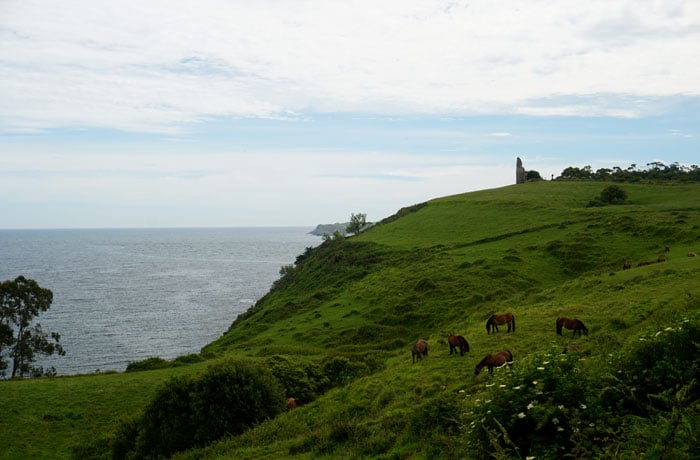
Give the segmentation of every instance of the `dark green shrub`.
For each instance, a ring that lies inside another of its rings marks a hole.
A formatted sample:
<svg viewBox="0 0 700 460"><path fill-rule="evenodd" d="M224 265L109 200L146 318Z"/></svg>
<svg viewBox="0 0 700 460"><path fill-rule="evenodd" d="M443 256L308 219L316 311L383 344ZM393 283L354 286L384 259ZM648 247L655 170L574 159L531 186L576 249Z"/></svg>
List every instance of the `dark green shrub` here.
<svg viewBox="0 0 700 460"><path fill-rule="evenodd" d="M620 187L616 185L612 185L605 188L598 197L596 197L588 203L588 207L598 207L608 205L615 205L624 204L627 198L626 192Z"/></svg>
<svg viewBox="0 0 700 460"><path fill-rule="evenodd" d="M274 356L267 359L266 364L272 373L284 388L287 397L295 397L304 403L309 402L316 398L319 394L323 393L330 383L327 376L324 375L320 366L281 356Z"/></svg>
<svg viewBox="0 0 700 460"><path fill-rule="evenodd" d="M267 368L247 361L230 360L211 366L198 378L175 377L164 384L144 410L141 417L121 423L111 444L114 459L142 458L146 459L168 457L177 452L194 447L201 447L226 435L238 434L255 424L274 416L283 410L285 401L283 388Z"/></svg>
<svg viewBox="0 0 700 460"><path fill-rule="evenodd" d="M192 364L201 362L205 360L203 356L199 354L193 353L194 354L183 355L176 358L173 363L178 365L183 364Z"/></svg>
<svg viewBox="0 0 700 460"><path fill-rule="evenodd" d="M131 362L127 365L126 372L132 372L150 370L161 369L171 367L172 363L162 358L158 357L150 357L146 359L141 361Z"/></svg>
<svg viewBox="0 0 700 460"><path fill-rule="evenodd" d="M194 434L196 430L192 400L192 393L194 386L192 379L183 377L175 377L165 383L145 409L141 418L135 449L138 457L149 458L168 457L175 452L184 450L194 445Z"/></svg>
<svg viewBox="0 0 700 460"><path fill-rule="evenodd" d="M601 192L600 197L601 201L605 203L612 204L621 204L625 202L627 198L627 193L620 187L616 185L612 185L607 187Z"/></svg>
<svg viewBox="0 0 700 460"><path fill-rule="evenodd" d="M368 373L368 369L367 365L361 362L354 362L346 357L340 356L336 356L331 358L323 364L323 374L328 380L332 386L342 385L352 380L357 377Z"/></svg>
<svg viewBox="0 0 700 460"><path fill-rule="evenodd" d="M205 445L228 434L238 434L255 424L275 416L283 410L285 402L284 390L278 381L267 368L244 361L231 360L211 366L195 383L194 394L192 399L196 424L195 445Z"/></svg>
<svg viewBox="0 0 700 460"><path fill-rule="evenodd" d="M129 458L129 456L133 456L135 452L136 442L139 433L140 425L140 416L121 421L117 428L116 432L109 444L111 455L113 460L121 460Z"/></svg>
<svg viewBox="0 0 700 460"><path fill-rule="evenodd" d="M663 327L648 337L641 337L636 346L618 358L616 377L628 388L634 388L634 392L629 391L626 396L634 401L628 401L628 406L641 408L649 406L656 409L670 410L669 404L654 396L669 390L676 392L700 375L700 339L700 325L688 321L676 326ZM700 399L700 386L695 385L686 396L690 401ZM646 409L638 415L646 415Z"/></svg>

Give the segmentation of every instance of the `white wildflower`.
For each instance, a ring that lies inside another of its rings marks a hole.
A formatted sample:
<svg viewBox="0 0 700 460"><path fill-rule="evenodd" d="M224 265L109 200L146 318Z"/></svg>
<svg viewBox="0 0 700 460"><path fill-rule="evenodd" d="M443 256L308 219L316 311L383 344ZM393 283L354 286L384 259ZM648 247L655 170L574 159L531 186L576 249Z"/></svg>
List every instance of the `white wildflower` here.
<svg viewBox="0 0 700 460"><path fill-rule="evenodd" d="M539 367L536 369L541 370L545 370L545 367Z"/></svg>
<svg viewBox="0 0 700 460"><path fill-rule="evenodd" d="M505 384L501 384L500 386L499 384L499 388L504 388L507 386Z"/></svg>
<svg viewBox="0 0 700 460"><path fill-rule="evenodd" d="M590 423L589 425L590 427L594 427L595 425L595 423Z"/></svg>
<svg viewBox="0 0 700 460"><path fill-rule="evenodd" d="M527 406L527 409L530 410L535 406L535 402L534 401L530 402Z"/></svg>
<svg viewBox="0 0 700 460"><path fill-rule="evenodd" d="M538 384L538 380L537 382L536 380L532 382L533 385L537 385Z"/></svg>
<svg viewBox="0 0 700 460"><path fill-rule="evenodd" d="M492 383L490 384L486 384L485 387L491 387L495 385L496 384Z"/></svg>
<svg viewBox="0 0 700 460"><path fill-rule="evenodd" d="M516 416L521 419L526 417L526 414L522 412L521 412Z"/></svg>
<svg viewBox="0 0 700 460"><path fill-rule="evenodd" d="M566 407L564 405L560 405L557 407L561 410L562 410Z"/></svg>
<svg viewBox="0 0 700 460"><path fill-rule="evenodd" d="M541 364L546 365L550 363L549 361L545 361Z"/></svg>
<svg viewBox="0 0 700 460"><path fill-rule="evenodd" d="M673 328L672 327L668 327L664 330L667 331L673 331Z"/></svg>
<svg viewBox="0 0 700 460"><path fill-rule="evenodd" d="M565 430L563 429L565 428L559 427L558 426L557 431L561 432Z"/></svg>
<svg viewBox="0 0 700 460"><path fill-rule="evenodd" d="M559 423L559 419L556 417L555 416L552 420L552 423L556 425L560 424Z"/></svg>
<svg viewBox="0 0 700 460"><path fill-rule="evenodd" d="M518 386L513 387L513 389L517 390L521 389L521 386L518 385Z"/></svg>
<svg viewBox="0 0 700 460"><path fill-rule="evenodd" d="M659 336L662 332L663 331L658 331L655 335L655 336Z"/></svg>
<svg viewBox="0 0 700 460"><path fill-rule="evenodd" d="M585 404L581 404L580 407L585 410L587 407Z"/></svg>

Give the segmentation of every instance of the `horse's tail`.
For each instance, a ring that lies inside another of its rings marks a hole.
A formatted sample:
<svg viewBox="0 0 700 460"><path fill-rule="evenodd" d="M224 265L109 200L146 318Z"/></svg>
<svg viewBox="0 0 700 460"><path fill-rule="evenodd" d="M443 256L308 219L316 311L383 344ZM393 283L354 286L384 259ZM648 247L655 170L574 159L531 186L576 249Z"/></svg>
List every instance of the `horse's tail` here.
<svg viewBox="0 0 700 460"><path fill-rule="evenodd" d="M487 334L489 334L491 329L491 326L493 321L494 315L492 315L487 319L486 326Z"/></svg>
<svg viewBox="0 0 700 460"><path fill-rule="evenodd" d="M515 332L515 317L516 316L512 315L512 321L511 319L512 323L512 331Z"/></svg>

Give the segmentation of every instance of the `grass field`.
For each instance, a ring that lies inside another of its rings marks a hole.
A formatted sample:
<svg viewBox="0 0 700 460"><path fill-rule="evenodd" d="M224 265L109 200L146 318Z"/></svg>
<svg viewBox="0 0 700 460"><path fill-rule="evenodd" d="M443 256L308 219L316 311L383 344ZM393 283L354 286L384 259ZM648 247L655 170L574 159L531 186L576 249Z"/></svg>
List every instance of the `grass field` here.
<svg viewBox="0 0 700 460"><path fill-rule="evenodd" d="M662 331L697 321L700 308L700 257L687 257L688 252L700 253L700 186L696 184L618 184L628 193L627 205L586 207L609 184L598 182L554 182L544 181L441 198L403 210L399 216L350 239L330 239L289 270L249 312L234 322L226 335L204 348L211 360L234 354L263 362L277 355L318 366L341 365L335 384L311 398L303 407L280 415L244 433L208 447L180 454L180 458L451 458L516 457L525 451L538 452L538 458L556 458L561 453L546 444L546 430L558 430L549 422L567 419L569 453L613 453L593 438L607 439L607 431L619 431L615 447L620 457L664 458L654 434L673 427L670 440L686 426L698 427L698 400L676 412L685 422L672 423L675 412L646 408L643 417L631 410L629 417L615 416L602 391L619 358L628 358L644 340L660 340ZM108 443L122 419L138 413L167 378L202 372L207 362L147 371L31 380L0 381L0 458L109 458ZM557 390L528 393L529 401L492 406L493 411L513 420L490 432L483 402L496 398L499 387L521 387L512 383L542 369L572 341L581 348L566 364L580 377L551 374L548 378L570 394L580 394L581 406L597 410L606 427L575 431L590 416L580 408L561 413ZM507 348L515 355L512 369L497 369L493 375L473 375L474 366L486 354ZM484 324L490 313L512 312L516 318L517 332L487 335ZM570 330L557 337L554 322L559 315L581 318L590 330L589 336L573 339ZM469 340L470 352L463 357L449 355L446 335L459 332ZM505 434L508 427L527 422L536 445L520 445ZM412 365L410 347L417 338L427 338L430 351L426 358ZM673 455L693 457L692 448L680 445ZM697 387L688 381L687 393L695 394ZM633 269L620 270L626 260L632 261ZM637 268L640 261L654 262Z"/></svg>

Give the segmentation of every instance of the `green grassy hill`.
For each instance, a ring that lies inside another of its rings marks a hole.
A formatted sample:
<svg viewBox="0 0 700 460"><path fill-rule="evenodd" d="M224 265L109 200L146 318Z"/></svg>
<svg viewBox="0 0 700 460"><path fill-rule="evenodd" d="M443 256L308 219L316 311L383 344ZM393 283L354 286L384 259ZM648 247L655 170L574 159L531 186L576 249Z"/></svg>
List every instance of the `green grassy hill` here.
<svg viewBox="0 0 700 460"><path fill-rule="evenodd" d="M263 299L233 322L228 332L201 352L211 360L233 355L268 364L285 375L287 392L306 404L212 446L180 454L180 458L446 458L591 457L693 457L699 417L698 388L692 377L699 361L692 355L659 359L668 378L659 383L634 365L654 366L640 357L666 356L699 321L700 305L700 257L688 257L688 252L700 252L700 186L696 184L619 184L628 194L627 204L601 207L586 206L610 183L546 181L452 196L409 207L356 237L331 239L299 256ZM108 443L122 419L138 413L168 377L202 372L208 362L131 373L0 382L0 458L108 458ZM512 367L474 376L474 366L487 354L506 348L515 355ZM554 320L561 315L583 319L590 332L586 337L556 336ZM490 313L514 313L517 332L486 335L485 322ZM466 336L471 350L463 357L450 355L446 338L451 332ZM428 339L429 356L412 365L410 347L417 338ZM651 392L663 397L638 396L645 386L662 385ZM566 345L574 342L577 351L560 355ZM632 261L632 270L621 270L626 260Z"/></svg>

